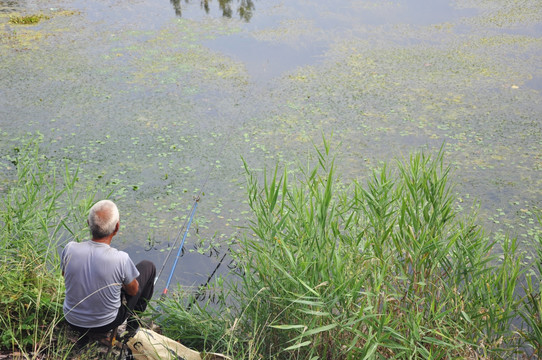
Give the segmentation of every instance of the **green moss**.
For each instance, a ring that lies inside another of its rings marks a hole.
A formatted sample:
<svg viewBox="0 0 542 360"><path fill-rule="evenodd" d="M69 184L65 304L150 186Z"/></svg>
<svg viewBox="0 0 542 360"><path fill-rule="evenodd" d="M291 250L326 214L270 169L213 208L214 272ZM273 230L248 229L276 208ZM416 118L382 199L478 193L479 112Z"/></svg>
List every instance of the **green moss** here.
<svg viewBox="0 0 542 360"><path fill-rule="evenodd" d="M14 16L10 16L10 20L9 21L10 24L23 25L30 25L39 23L42 19L49 19L49 17L43 14L32 14L34 15Z"/></svg>

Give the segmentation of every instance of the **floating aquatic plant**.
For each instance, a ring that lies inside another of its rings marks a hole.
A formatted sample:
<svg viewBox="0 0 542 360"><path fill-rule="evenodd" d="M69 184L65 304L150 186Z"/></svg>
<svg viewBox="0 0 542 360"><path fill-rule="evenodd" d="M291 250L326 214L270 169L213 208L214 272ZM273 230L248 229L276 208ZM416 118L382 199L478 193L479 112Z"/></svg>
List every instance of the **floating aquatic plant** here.
<svg viewBox="0 0 542 360"><path fill-rule="evenodd" d="M11 16L10 17L9 22L10 24L23 25L30 25L39 23L40 21L45 19L49 19L50 17L43 14L35 14L31 15Z"/></svg>

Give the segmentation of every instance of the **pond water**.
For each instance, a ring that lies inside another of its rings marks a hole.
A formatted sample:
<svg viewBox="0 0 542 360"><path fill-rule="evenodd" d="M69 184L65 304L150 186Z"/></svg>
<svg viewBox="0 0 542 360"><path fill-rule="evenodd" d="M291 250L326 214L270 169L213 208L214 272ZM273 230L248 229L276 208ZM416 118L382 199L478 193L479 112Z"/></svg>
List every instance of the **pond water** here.
<svg viewBox="0 0 542 360"><path fill-rule="evenodd" d="M481 221L498 241L506 232L518 237L526 250L540 230L533 214L542 207L542 36L542 3L538 0L474 0L304 1L239 0L235 1L96 0L0 1L0 151L0 188L5 189L15 169L7 159L25 134L39 132L44 138L43 150L52 161L80 167L79 184L82 189L99 186L112 193L121 210L122 230L116 245L129 252L136 261L148 257L160 266L189 213L195 195L204 190L173 282L188 286L202 284L216 267L232 234L248 224L242 158L255 170L278 163L294 168L297 161L305 162L324 133L330 139L342 183L364 178L382 161L390 161L420 150L434 153L443 146L446 163L452 166L458 207L468 211L475 200L480 202ZM32 26L10 24L9 15L42 13L49 17ZM160 281L164 282L170 267L169 262ZM217 273L225 273L228 264L222 264Z"/></svg>

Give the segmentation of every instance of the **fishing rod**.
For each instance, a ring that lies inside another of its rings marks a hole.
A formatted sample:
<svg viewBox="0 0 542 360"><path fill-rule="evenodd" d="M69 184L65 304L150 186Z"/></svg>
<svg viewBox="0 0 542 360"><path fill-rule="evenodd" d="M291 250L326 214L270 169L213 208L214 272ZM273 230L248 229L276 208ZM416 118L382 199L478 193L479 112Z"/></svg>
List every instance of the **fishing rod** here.
<svg viewBox="0 0 542 360"><path fill-rule="evenodd" d="M167 295L168 289L180 256L192 221L198 204L200 199L200 194L202 194L204 188L214 168L211 168L207 173L206 178L198 194L194 197L194 201L192 207L191 214L188 221L187 218L180 229L178 234L174 242L173 246L168 253L164 262L158 274L155 278L154 283L155 285L159 278L171 254L173 249L176 245L186 224L187 224L186 229L184 232L183 239L178 250L176 258L173 266L170 273L165 287L161 296L162 299ZM225 137L223 141L223 145L230 139ZM222 146L218 147L222 149ZM213 274L216 272L216 268ZM219 264L222 262L223 258Z"/></svg>
<svg viewBox="0 0 542 360"><path fill-rule="evenodd" d="M172 246L167 254L167 255L164 261L160 270L155 278L154 283L155 286L157 282L157 281L160 277L170 257L173 250L176 246L178 241L180 238L183 231L183 230L187 224L189 218L186 218L183 224L179 230L179 232L175 238L175 239ZM192 206L191 212L195 208L196 198L194 198L194 203Z"/></svg>
<svg viewBox="0 0 542 360"><path fill-rule="evenodd" d="M176 257L164 289L161 296L163 299L167 295L168 289L172 279L174 273L184 245L187 235L195 213L197 208L197 205L199 201L199 196L195 197L192 209L189 220L180 245ZM170 252L164 263L164 267L169 257ZM160 273L155 279L155 284L160 275ZM181 229L182 232L182 226Z"/></svg>
<svg viewBox="0 0 542 360"><path fill-rule="evenodd" d="M155 284L161 275L169 258L181 235L186 224L186 227L183 237L177 253L176 258L171 270L165 287L160 298L164 298L167 294L173 275L179 259L181 255L188 232L197 208L197 206L200 200L200 196L203 192L203 190L211 174L211 169L207 174L207 175L198 193L194 198L194 200L189 218L185 219L185 221L181 227L173 245L167 255L158 274L155 278L154 283Z"/></svg>

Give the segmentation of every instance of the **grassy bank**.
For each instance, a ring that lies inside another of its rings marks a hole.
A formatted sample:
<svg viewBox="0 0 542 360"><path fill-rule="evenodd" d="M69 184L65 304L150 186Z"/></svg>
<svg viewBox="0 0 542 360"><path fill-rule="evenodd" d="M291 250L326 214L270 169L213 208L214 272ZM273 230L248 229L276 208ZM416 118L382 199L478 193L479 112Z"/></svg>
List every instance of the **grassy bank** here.
<svg viewBox="0 0 542 360"><path fill-rule="evenodd" d="M22 358L66 358L73 345L64 339L58 330L63 318L62 305L64 294L64 286L59 263L58 247L61 240L68 235L80 238L84 229L85 215L93 201L94 195L74 192L78 172L65 168L60 170L39 153L39 139L30 139L3 158L10 162L8 179L4 179L7 189L2 198L0 209L0 293L2 294L0 304L0 347L2 351L12 352Z"/></svg>
<svg viewBox="0 0 542 360"><path fill-rule="evenodd" d="M508 358L539 354L542 338L540 315L542 304L538 295L540 266L525 265L514 238L493 244L477 223L475 214L458 213L442 155L413 154L409 159L386 165L375 171L370 181L347 186L338 181L328 144L324 143L323 149L314 151L313 164L290 170L277 168L270 173L258 174L246 164L248 200L252 210L251 224L231 252L237 266L226 279L217 278L203 291L213 295L202 301L194 301L194 295L178 291L165 300L152 304L164 333L194 348L226 353L236 359L357 359L390 358L442 359L457 358ZM0 292L0 345L3 350L18 352L25 358L69 358L73 345L57 332L62 319L63 283L59 268L58 244L67 237L84 238L86 213L94 200L94 189L84 193L76 193L77 171L65 168L60 172L40 154L35 141L16 151L11 159L16 176L8 183L0 208L1 233Z"/></svg>

